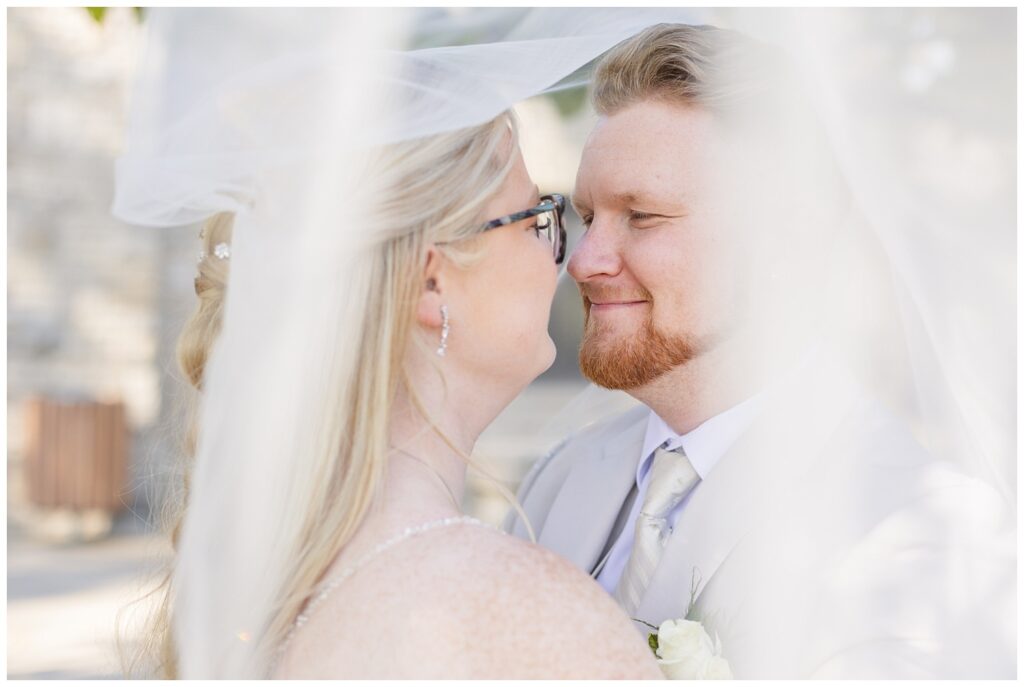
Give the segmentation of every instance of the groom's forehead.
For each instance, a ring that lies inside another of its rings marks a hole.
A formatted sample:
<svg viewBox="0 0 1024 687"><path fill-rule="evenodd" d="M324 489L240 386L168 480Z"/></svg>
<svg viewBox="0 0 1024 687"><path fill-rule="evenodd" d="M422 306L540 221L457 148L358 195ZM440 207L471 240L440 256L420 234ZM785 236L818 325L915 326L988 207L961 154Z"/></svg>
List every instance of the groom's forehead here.
<svg viewBox="0 0 1024 687"><path fill-rule="evenodd" d="M641 104L600 119L584 146L572 198L573 205L591 207L596 200L625 204L660 199L666 195L676 196L679 189L700 186L704 178L725 162L723 143L731 138L719 129L712 114L700 108Z"/></svg>
<svg viewBox="0 0 1024 687"><path fill-rule="evenodd" d="M698 191L704 184L701 179L708 170L691 160L684 162L677 159L663 159L657 162L622 167L612 164L590 164L577 175L575 187L570 196L571 203L577 211L606 207L623 208L663 207L666 202L680 203L686 200L683 196L690 196L692 191Z"/></svg>

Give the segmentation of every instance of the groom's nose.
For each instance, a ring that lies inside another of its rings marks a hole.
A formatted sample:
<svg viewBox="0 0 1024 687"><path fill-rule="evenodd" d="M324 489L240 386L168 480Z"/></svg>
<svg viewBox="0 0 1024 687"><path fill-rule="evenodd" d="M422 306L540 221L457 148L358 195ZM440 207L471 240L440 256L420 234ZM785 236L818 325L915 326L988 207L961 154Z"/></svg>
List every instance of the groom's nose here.
<svg viewBox="0 0 1024 687"><path fill-rule="evenodd" d="M566 268L575 281L582 283L597 277L612 276L616 275L621 271L622 263L619 238L613 227L598 222L596 218L589 228L585 231L571 255Z"/></svg>

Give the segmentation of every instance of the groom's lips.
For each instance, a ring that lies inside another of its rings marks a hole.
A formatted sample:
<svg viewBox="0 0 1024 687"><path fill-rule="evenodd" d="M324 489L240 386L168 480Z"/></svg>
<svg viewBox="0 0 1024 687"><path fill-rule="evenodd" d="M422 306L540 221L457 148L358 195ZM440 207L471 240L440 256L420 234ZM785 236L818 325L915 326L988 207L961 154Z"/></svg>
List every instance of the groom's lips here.
<svg viewBox="0 0 1024 687"><path fill-rule="evenodd" d="M649 301L643 300L623 300L619 301L615 300L597 301L588 300L589 308L591 312L608 312L618 310L626 309L647 303Z"/></svg>

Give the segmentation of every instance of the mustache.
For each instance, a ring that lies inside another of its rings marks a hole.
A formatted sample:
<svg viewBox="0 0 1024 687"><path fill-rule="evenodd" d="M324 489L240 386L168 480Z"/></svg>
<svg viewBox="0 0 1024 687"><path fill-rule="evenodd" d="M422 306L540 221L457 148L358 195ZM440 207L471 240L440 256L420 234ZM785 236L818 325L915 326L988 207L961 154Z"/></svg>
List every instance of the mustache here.
<svg viewBox="0 0 1024 687"><path fill-rule="evenodd" d="M607 302L644 301L652 301L652 294L641 286L626 289L598 284L577 284L585 306L589 307L591 303L595 301L599 303Z"/></svg>

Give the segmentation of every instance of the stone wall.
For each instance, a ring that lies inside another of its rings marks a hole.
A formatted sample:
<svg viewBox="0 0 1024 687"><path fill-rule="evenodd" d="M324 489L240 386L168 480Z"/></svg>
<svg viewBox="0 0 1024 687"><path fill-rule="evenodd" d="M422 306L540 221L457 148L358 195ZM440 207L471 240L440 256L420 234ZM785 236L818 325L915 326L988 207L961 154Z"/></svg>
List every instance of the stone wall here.
<svg viewBox="0 0 1024 687"><path fill-rule="evenodd" d="M39 393L65 398L121 399L126 405L132 433L132 491L129 505L145 510L148 475L160 469L159 427L166 416L166 391L162 391L170 322L183 316L171 303L191 304L186 298L177 298L168 284L177 281L188 294L192 279L172 273L188 262L167 258L195 246L191 230L161 231L127 226L111 217L114 160L122 145L130 84L142 27L128 8L111 9L101 26L82 8L13 8L8 10L8 445L10 494L18 495L23 442L23 399Z"/></svg>

